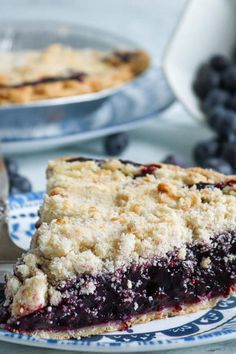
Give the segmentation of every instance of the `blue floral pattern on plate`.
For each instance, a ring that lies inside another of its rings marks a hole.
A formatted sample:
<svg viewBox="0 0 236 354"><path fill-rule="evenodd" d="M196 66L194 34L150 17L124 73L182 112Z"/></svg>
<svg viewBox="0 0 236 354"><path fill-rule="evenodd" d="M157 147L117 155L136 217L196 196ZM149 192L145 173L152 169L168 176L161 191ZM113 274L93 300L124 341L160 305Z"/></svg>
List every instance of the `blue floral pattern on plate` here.
<svg viewBox="0 0 236 354"><path fill-rule="evenodd" d="M159 350L185 347L232 339L236 337L236 296L232 296L231 298L223 300L212 309L203 311L193 314L183 316L179 316L153 321L149 323L137 325L127 331L101 335L96 336L79 340L45 340L23 335L14 334L4 330L0 330L0 340L43 347L93 352L127 352L136 351ZM12 239L22 248L27 249L34 231L34 225L38 218L37 213L43 197L43 192L34 193L22 194L10 197L9 202L9 224Z"/></svg>

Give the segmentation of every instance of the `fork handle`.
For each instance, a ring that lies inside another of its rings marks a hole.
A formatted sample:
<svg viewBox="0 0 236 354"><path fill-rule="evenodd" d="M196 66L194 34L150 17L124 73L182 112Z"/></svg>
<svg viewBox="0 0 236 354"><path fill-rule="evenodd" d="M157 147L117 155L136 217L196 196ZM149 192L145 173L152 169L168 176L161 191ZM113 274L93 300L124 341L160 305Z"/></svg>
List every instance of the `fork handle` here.
<svg viewBox="0 0 236 354"><path fill-rule="evenodd" d="M0 264L3 263L15 262L22 254L23 251L17 246L14 243L10 238L9 235L7 222L3 219L0 223Z"/></svg>

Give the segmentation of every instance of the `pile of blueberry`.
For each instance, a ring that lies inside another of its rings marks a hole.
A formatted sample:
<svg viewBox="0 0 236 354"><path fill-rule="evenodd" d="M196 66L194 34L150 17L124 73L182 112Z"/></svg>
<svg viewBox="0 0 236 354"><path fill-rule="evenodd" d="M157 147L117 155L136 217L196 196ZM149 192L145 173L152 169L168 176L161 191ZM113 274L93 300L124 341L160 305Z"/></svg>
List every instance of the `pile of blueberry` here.
<svg viewBox="0 0 236 354"><path fill-rule="evenodd" d="M32 189L31 183L30 182L26 177L22 176L18 173L18 167L17 163L13 160L8 158L5 158L4 160L9 179L9 192L10 194L14 194L30 192Z"/></svg>
<svg viewBox="0 0 236 354"><path fill-rule="evenodd" d="M201 66L197 72L193 87L194 91L200 100L201 108L205 114L209 126L213 129L216 134L215 138L208 141L201 142L194 148L194 157L197 164L206 168L211 168L223 173L228 174L236 173L236 63L221 55L215 55L206 63Z"/></svg>

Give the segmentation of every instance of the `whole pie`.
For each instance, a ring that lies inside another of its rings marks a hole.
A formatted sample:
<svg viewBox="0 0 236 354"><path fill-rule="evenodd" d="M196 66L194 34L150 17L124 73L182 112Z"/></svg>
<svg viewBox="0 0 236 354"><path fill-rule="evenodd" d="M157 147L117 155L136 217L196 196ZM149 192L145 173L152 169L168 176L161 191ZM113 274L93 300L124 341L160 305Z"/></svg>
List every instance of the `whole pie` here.
<svg viewBox="0 0 236 354"><path fill-rule="evenodd" d="M221 299L228 296L235 291L236 275L236 177L223 175L212 171L198 168L184 169L176 166L160 164L140 165L128 161L110 160L88 160L81 158L64 158L49 162L47 193L40 211L40 217L29 251L21 256L14 268L14 274L7 278L5 290L5 300L1 308L1 319L2 327L14 332L28 334L44 338L78 338L110 331L127 329L131 325L169 316L193 312L213 306Z"/></svg>
<svg viewBox="0 0 236 354"><path fill-rule="evenodd" d="M0 52L0 104L19 103L23 103L36 100L77 95L100 91L109 88L116 87L142 73L149 65L149 56L143 51L139 50L135 51L119 50L115 50L109 53L91 49L76 49L58 44L54 44L41 51L5 52Z"/></svg>

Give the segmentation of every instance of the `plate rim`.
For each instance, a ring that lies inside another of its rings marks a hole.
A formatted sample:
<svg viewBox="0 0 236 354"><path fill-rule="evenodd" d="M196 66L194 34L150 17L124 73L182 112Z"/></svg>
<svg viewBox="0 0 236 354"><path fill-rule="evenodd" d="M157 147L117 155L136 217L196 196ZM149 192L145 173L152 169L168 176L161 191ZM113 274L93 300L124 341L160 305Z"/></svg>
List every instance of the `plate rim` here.
<svg viewBox="0 0 236 354"><path fill-rule="evenodd" d="M115 352L126 352L124 353L138 352L157 351L175 349L179 349L223 342L235 339L236 337L236 330L233 331L225 329L211 333L205 334L194 335L187 337L167 340L153 340L145 343L140 341L128 343L127 342L115 343L100 343L85 341L80 343L79 340L71 340L71 344L68 340L56 340L44 339L13 333L0 329L0 341L35 347L47 348L51 348L59 350L91 352L89 353L98 352L108 353Z"/></svg>

